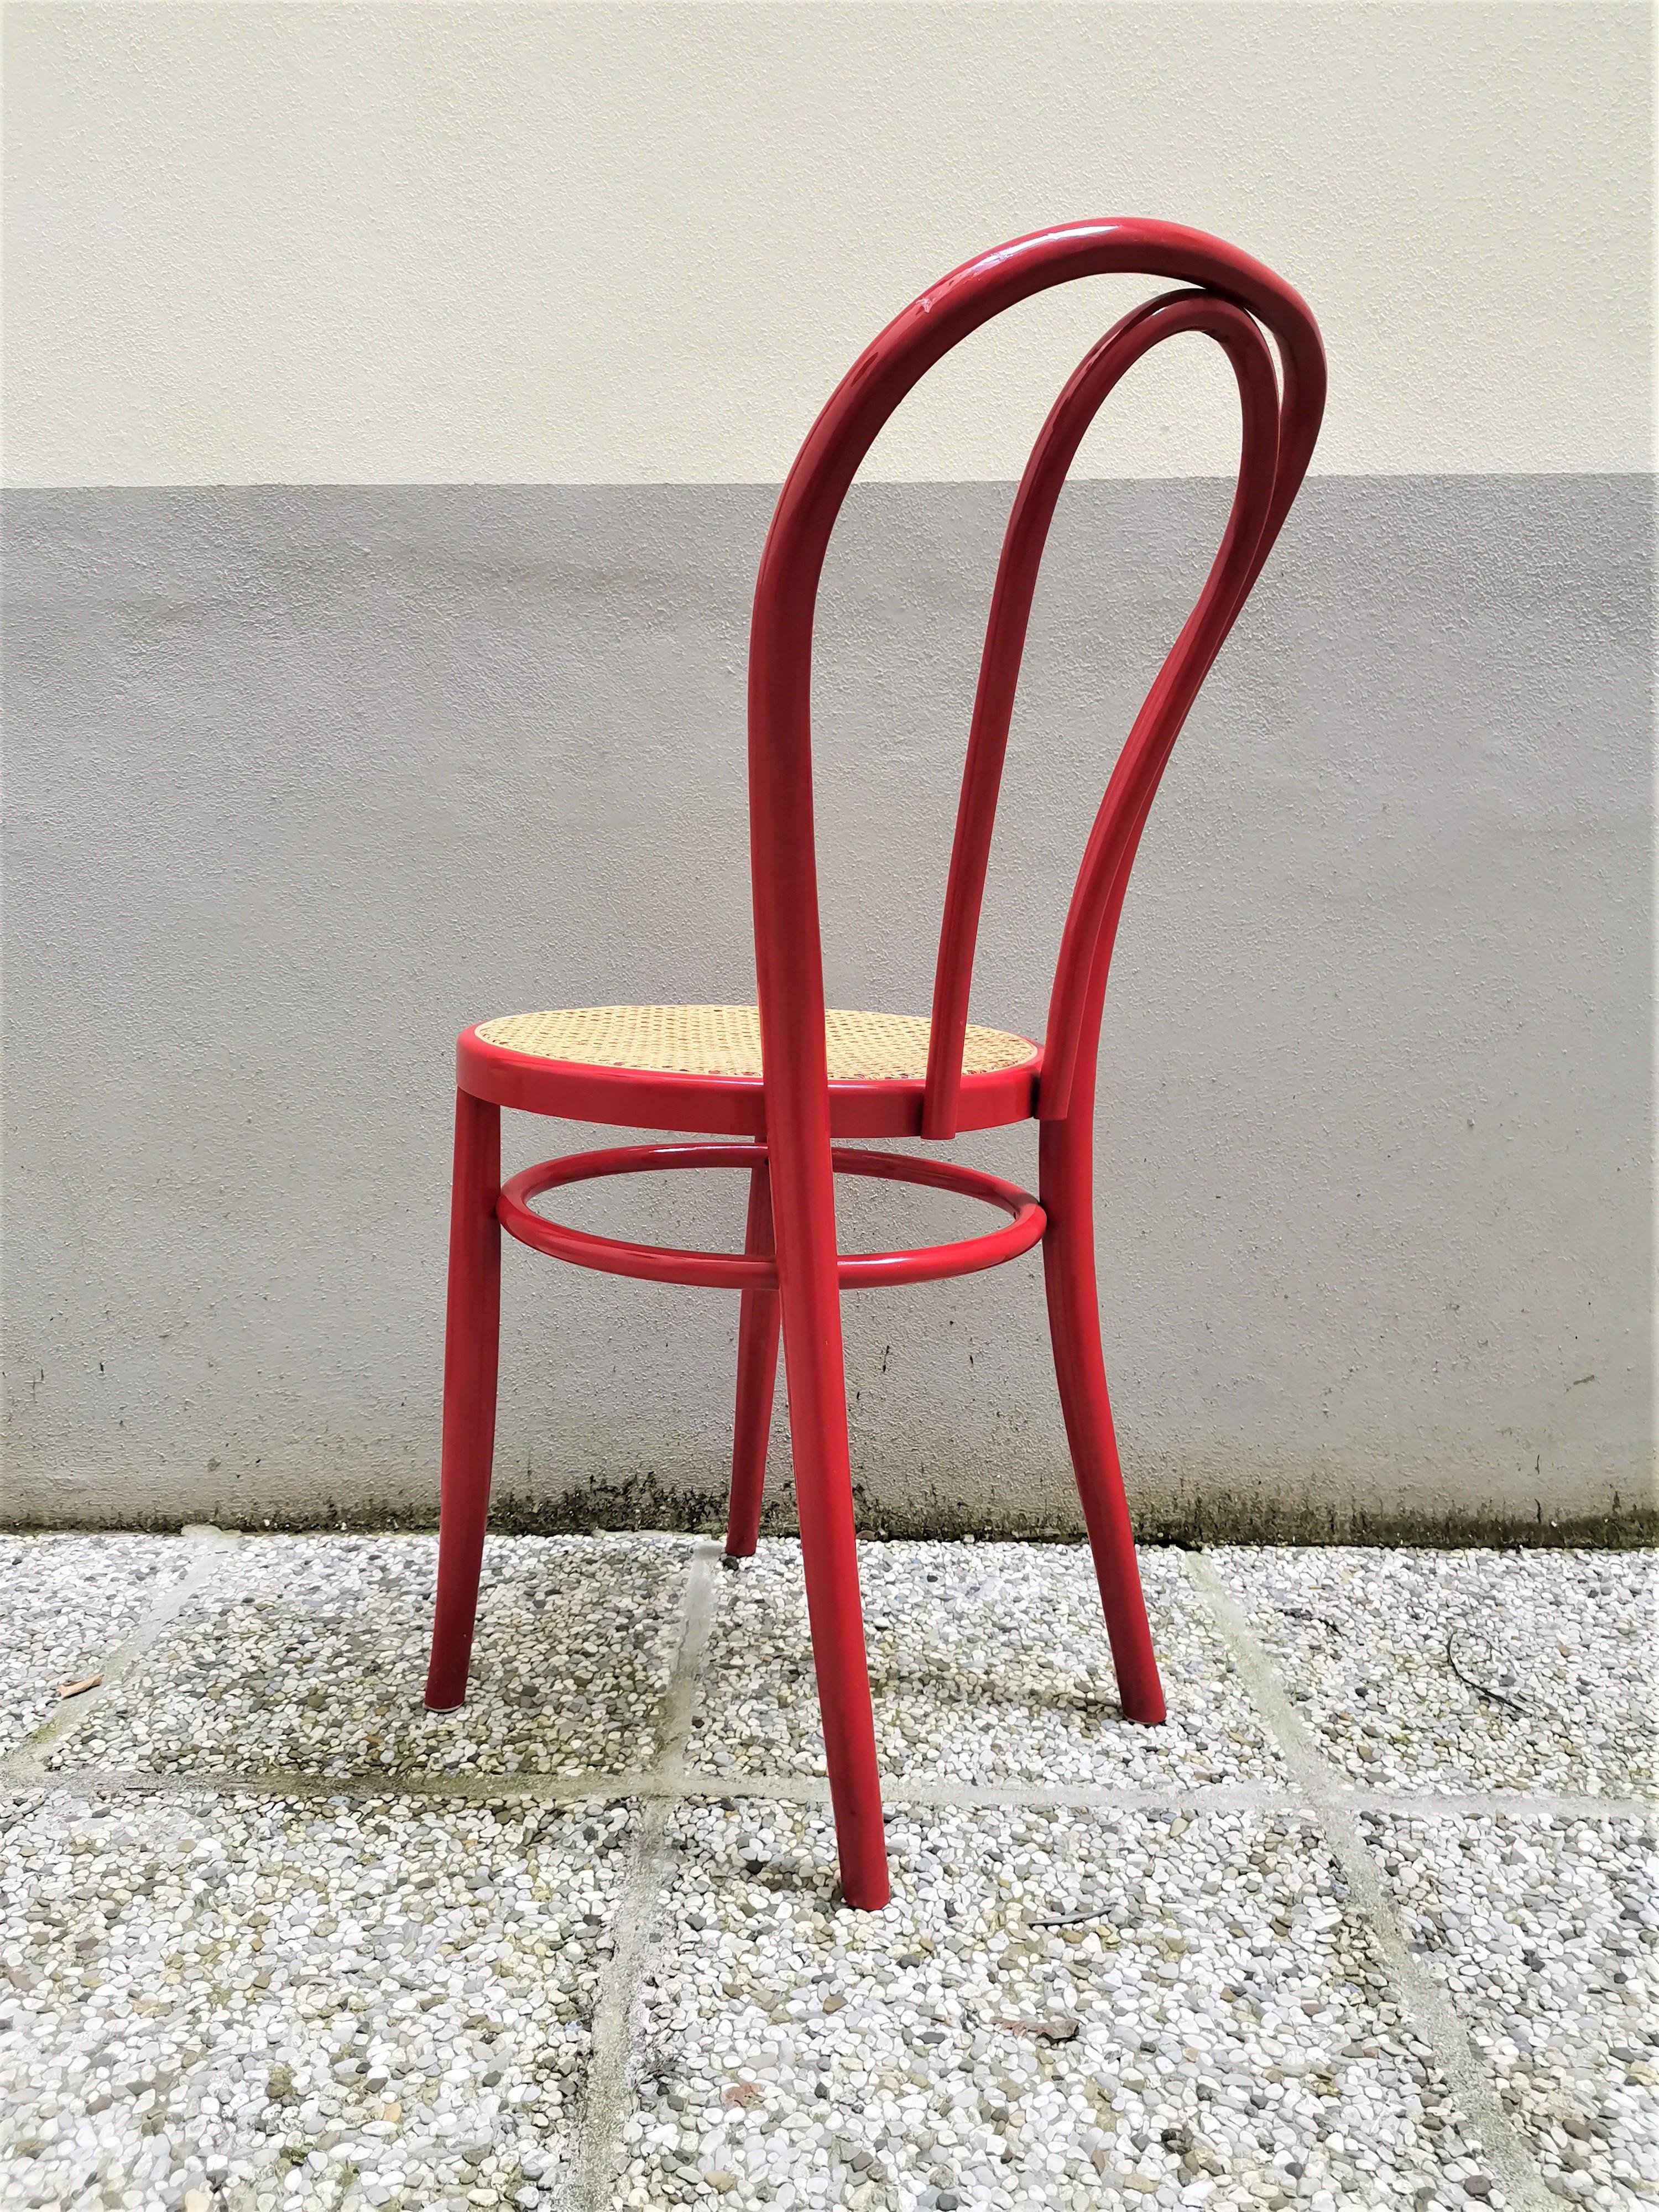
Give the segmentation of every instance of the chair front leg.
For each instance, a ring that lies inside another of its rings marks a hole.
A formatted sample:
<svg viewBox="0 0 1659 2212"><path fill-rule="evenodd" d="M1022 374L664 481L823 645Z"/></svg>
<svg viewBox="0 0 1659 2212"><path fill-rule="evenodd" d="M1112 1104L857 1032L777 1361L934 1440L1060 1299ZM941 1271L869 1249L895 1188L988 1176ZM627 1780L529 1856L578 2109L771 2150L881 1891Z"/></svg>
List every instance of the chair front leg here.
<svg viewBox="0 0 1659 2212"><path fill-rule="evenodd" d="M496 1407L499 1339L501 1236L495 1207L501 1185L500 1109L464 1092L457 1093L443 1401L440 1547L434 1631L425 1702L434 1711L452 1710L465 1701L489 1504Z"/></svg>
<svg viewBox="0 0 1659 2212"><path fill-rule="evenodd" d="M1042 1249L1053 1352L1076 1481L1080 1494L1125 1718L1150 1725L1164 1722L1166 1710L1147 1619L1115 1434L1102 1350L1095 1262L1092 1190L1093 1084L1083 1085L1079 1102L1065 1119L1041 1123L1039 1193L1048 1219Z"/></svg>
<svg viewBox="0 0 1659 2212"><path fill-rule="evenodd" d="M733 1459L725 1556L730 1564L752 1556L757 1549L775 1391L780 1323L777 1291L747 1289L740 1296ZM750 1256L771 1256L774 1247L769 1170L763 1159L751 1171L744 1249Z"/></svg>

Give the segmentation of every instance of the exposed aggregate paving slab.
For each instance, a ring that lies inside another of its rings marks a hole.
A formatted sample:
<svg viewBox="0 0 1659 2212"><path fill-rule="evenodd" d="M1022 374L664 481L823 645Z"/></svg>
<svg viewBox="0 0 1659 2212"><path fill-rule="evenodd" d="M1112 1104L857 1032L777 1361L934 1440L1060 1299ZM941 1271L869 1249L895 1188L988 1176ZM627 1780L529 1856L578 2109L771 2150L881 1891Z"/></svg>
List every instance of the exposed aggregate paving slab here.
<svg viewBox="0 0 1659 2212"><path fill-rule="evenodd" d="M706 2201L711 2190L735 2206L843 2203L852 2208L1098 2206L1155 2203L1409 2204L1482 2171L1480 2154L1432 2058L1402 2027L1368 1930L1347 1910L1344 1881L1308 1820L1285 1816L945 1809L902 1814L889 1824L896 1899L882 1915L854 1916L833 1910L834 1836L823 1809L744 1802L678 1811L666 1935L647 1987L637 2100L621 2202L632 2208ZM1042 2022L1076 2031L1058 2043L1025 2031Z"/></svg>
<svg viewBox="0 0 1659 2212"><path fill-rule="evenodd" d="M20 1743L58 1711L58 1686L97 1671L106 1654L123 1643L148 1609L185 1577L194 1562L191 1547L179 1538L123 1534L48 1534L0 1535L0 1752Z"/></svg>
<svg viewBox="0 0 1659 2212"><path fill-rule="evenodd" d="M1283 1768L1207 1613L1174 1552L1144 1553L1141 1571L1170 1717L1154 1730L1123 1722L1097 1589L1087 1549L1079 1547L907 1543L861 1545L860 1557L878 1754L884 1774L969 1783L1023 1782L1179 1787L1285 1778ZM823 1754L798 1544L769 1540L740 1572L724 1574L689 1756L691 1765L719 1774L823 1773Z"/></svg>
<svg viewBox="0 0 1659 2212"><path fill-rule="evenodd" d="M1529 1821L1470 1818L1454 1823L1368 1814L1362 1822L1412 1942L1447 1987L1473 2040L1556 2196L1605 2210L1659 2199L1659 1867L1652 1828L1638 1821Z"/></svg>
<svg viewBox="0 0 1659 2212"><path fill-rule="evenodd" d="M178 2206L193 2187L230 2212L383 2203L534 2203L562 2162L587 2063L591 2014L630 1825L626 1808L451 1807L387 1798L305 1804L246 1796L46 1802L10 1832L0 1872L0 2203L144 2212Z"/></svg>
<svg viewBox="0 0 1659 2212"><path fill-rule="evenodd" d="M860 1548L896 1891L887 1912L853 1915L836 1899L830 1811L811 1793L823 1759L796 1546L772 1543L738 1576L679 1538L491 1540L469 1705L443 1719L421 1707L435 1551L430 1538L47 1539L41 1607L3 1578L29 1630L0 1648L9 1711L40 1713L79 1624L100 1624L78 1667L137 1637L139 1656L0 1784L0 2212L608 2212L685 2203L890 2212L1115 2212L1125 2206L1436 2212L1578 2202L1602 2212L1659 2206L1654 1884L1650 1831L1628 1802L1650 1770L1654 1562L1638 1555L1229 1552L1212 1554L1322 1754L1344 1781L1392 1794L1322 1811L1295 1782L1179 1554L1142 1557L1172 1722L1159 1731L1122 1723L1089 1558L1081 1547L873 1544ZM1357 1821L1422 1972L1441 1979L1468 2044L1389 1969L1389 1936L1324 1840L1323 1820ZM1098 1788L1106 1803L1055 1809L1055 1786ZM951 1804L970 1784L1028 1802ZM1458 2081L1502 2141L1479 2142ZM1468 2070L1494 2081L1510 2133Z"/></svg>
<svg viewBox="0 0 1659 2212"><path fill-rule="evenodd" d="M433 1538L255 1538L234 1547L220 1588L162 1636L125 1683L69 1741L52 1748L50 1764L178 1773L281 1767L299 1774L337 1777L377 1768L401 1774L618 1773L648 1763L659 1703L672 1662L678 1601L690 1545L674 1538L491 1539L487 1547L468 1701L457 1713L431 1716L422 1705L437 1550Z"/></svg>
<svg viewBox="0 0 1659 2212"><path fill-rule="evenodd" d="M1207 1554L1234 1593L1328 1759L1358 1783L1455 1793L1474 1790L1638 1796L1654 1787L1659 1705L1659 1554L1633 1553L1222 1550Z"/></svg>

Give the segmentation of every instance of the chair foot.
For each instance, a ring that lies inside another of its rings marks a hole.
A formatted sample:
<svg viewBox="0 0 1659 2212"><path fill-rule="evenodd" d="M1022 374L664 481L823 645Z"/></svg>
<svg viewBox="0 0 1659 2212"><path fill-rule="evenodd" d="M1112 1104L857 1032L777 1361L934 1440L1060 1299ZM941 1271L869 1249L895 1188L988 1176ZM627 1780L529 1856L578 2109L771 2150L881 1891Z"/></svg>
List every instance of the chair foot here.
<svg viewBox="0 0 1659 2212"><path fill-rule="evenodd" d="M451 1714L464 1710L465 1699L459 1699L451 1703L440 1702L428 1692L424 1700L425 1709L434 1717Z"/></svg>
<svg viewBox="0 0 1659 2212"><path fill-rule="evenodd" d="M891 1894L890 1883L884 1863L879 1871L872 1870L865 1875L855 1876L849 1886L843 1886L841 1901L850 1909L861 1911L879 1911L890 1904Z"/></svg>
<svg viewBox="0 0 1659 2212"><path fill-rule="evenodd" d="M724 1569L737 1572L754 1553L738 1553L728 1549L722 1553L721 1563Z"/></svg>

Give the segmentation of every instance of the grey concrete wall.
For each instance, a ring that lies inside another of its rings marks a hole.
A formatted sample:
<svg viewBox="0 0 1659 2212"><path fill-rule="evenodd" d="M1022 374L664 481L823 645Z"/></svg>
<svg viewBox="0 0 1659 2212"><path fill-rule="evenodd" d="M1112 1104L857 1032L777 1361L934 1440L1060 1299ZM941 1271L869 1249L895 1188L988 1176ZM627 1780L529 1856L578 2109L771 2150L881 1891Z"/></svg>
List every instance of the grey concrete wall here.
<svg viewBox="0 0 1659 2212"><path fill-rule="evenodd" d="M7 502L5 1515L71 1522L429 1515L434 1504L452 1037L466 1020L550 1004L750 994L741 710L747 599L772 491L757 486L26 489ZM1130 1482L1146 1529L1634 1528L1652 1504L1649 482L1637 477L1315 479L1181 744L1139 863L1108 1019L1100 1119L1102 1305ZM977 644L1008 486L912 483L855 493L828 575L818 693L827 972L837 1002L923 1011ZM1086 823L1141 689L1185 611L1225 507L1219 482L1085 483L1066 492L1040 601L994 861L975 1014L1039 1034L1060 915ZM662 1518L703 1510L724 1471L736 1312L726 1299L580 1274L508 1248L498 1495L526 1519ZM970 1282L848 1301L856 1469L872 1527L1065 1527L1075 1521L1033 1259ZM571 1216L684 1238L736 1236L741 1194L674 1182L582 1194ZM861 1189L847 1194L847 1234L871 1243L947 1229L949 1202ZM963 1154L1028 1176L1030 1130L969 1141ZM516 1163L581 1141L584 1132L522 1121L508 1133Z"/></svg>

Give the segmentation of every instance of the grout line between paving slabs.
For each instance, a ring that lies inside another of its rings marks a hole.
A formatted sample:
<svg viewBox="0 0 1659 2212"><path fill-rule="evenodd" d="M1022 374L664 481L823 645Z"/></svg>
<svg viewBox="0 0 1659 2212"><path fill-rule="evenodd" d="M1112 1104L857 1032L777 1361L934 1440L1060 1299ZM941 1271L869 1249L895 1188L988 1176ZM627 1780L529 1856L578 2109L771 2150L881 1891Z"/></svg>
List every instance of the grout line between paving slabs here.
<svg viewBox="0 0 1659 2212"><path fill-rule="evenodd" d="M1182 1564L1204 1598L1255 1704L1323 1831L1326 1840L1348 1881L1351 1897L1370 1929L1397 1989L1406 2019L1431 2051L1479 2132L1484 2154L1513 2204L1525 2212L1559 2212L1535 2161L1504 2110L1487 2071L1477 2055L1447 1993L1410 1953L1395 1912L1382 1887L1375 1859L1358 1825L1354 1799L1341 1789L1212 1564L1200 1554L1185 1553Z"/></svg>
<svg viewBox="0 0 1659 2212"><path fill-rule="evenodd" d="M697 1803L730 1800L820 1804L830 1800L827 1778L811 1774L723 1774L687 1768L672 1776L661 1771L556 1774L520 1771L451 1773L369 1768L331 1776L289 1769L46 1769L28 1772L0 1766L0 1782L70 1797L263 1796L307 1801L411 1799L483 1803L523 1801L556 1805L622 1800ZM1313 1820L1316 1811L1304 1798L1273 1784L1249 1783L1164 1787L967 1784L882 1776L883 1802L890 1808L1092 1811L1187 1814L1255 1811ZM1425 1820L1476 1818L1537 1822L1563 1820L1659 1820L1659 1805L1642 1799L1493 1792L1446 1794L1339 1787L1334 1798L1345 1809Z"/></svg>
<svg viewBox="0 0 1659 2212"><path fill-rule="evenodd" d="M632 1863L614 1914L615 1947L601 1983L593 2017L587 2095L564 2200L573 2212L607 2212L623 2160L623 2138L629 2106L628 2067L635 2011L655 1933L668 1863L667 1830L684 1767L703 1662L713 1623L720 1558L720 1545L707 1540L696 1546L688 1571L683 1601L682 1627L675 1665L664 1699L653 1779L663 1785L644 1800Z"/></svg>
<svg viewBox="0 0 1659 2212"><path fill-rule="evenodd" d="M74 1734L111 1696L135 1665L200 1593L217 1581L225 1553L240 1540L238 1534L208 1526L186 1526L179 1539L199 1552L198 1562L143 1615L130 1636L102 1658L100 1686L68 1701L57 1712L0 1759L0 1784L51 1788L57 1778L40 1755Z"/></svg>

